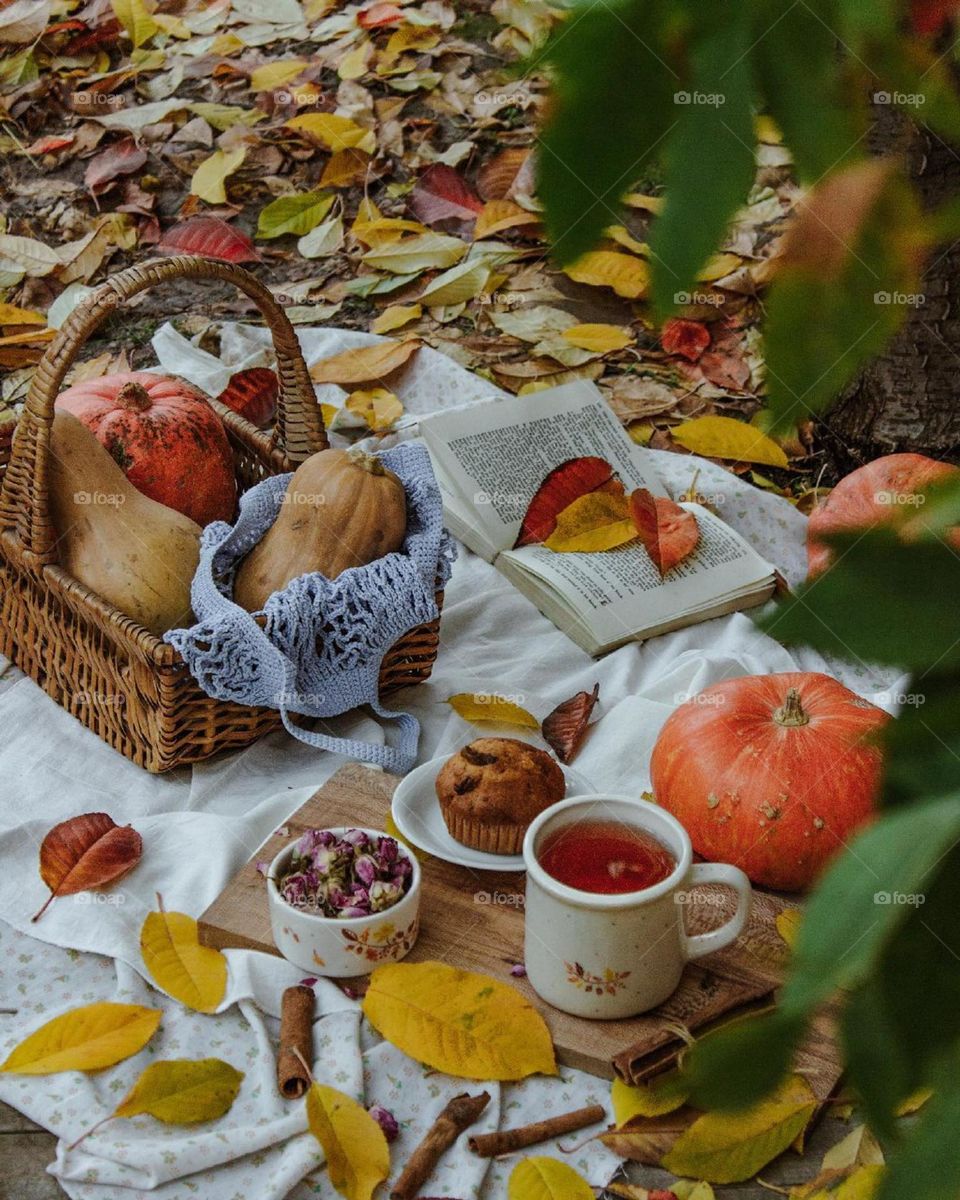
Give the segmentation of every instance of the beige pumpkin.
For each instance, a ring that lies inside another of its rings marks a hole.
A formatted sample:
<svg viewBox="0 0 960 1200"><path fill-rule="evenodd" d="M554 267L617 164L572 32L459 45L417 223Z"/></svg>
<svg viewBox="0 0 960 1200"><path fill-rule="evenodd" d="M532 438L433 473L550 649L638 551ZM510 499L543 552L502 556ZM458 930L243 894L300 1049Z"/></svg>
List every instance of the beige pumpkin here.
<svg viewBox="0 0 960 1200"><path fill-rule="evenodd" d="M299 467L290 480L280 513L271 528L240 564L234 582L234 600L251 613L261 610L269 596L302 575L318 571L331 580L348 568L362 566L401 548L406 530L406 499L402 482L375 457L355 447L348 450L328 449L314 454Z"/></svg>
<svg viewBox="0 0 960 1200"><path fill-rule="evenodd" d="M137 491L99 440L75 417L58 409L53 422L50 446L50 498L52 519L59 536L57 545L61 566L86 587L157 635L192 622L190 587L199 558L200 527L193 520Z"/></svg>

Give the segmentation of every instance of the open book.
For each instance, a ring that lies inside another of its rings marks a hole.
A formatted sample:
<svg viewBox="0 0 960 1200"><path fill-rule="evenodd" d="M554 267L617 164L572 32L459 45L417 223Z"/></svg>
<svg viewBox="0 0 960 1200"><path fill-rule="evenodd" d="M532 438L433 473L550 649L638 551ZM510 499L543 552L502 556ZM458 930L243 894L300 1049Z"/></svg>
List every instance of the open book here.
<svg viewBox="0 0 960 1200"><path fill-rule="evenodd" d="M644 487L657 496L669 494L654 470L650 453L632 442L594 385L578 382L528 395L442 412L423 418L420 425L442 491L447 526L466 546L492 563L557 626L592 655L703 620L763 603L775 590L774 570L734 531L702 505L686 504L695 513L701 535L696 551L662 577L640 541L598 553L557 553L540 544L513 549L529 502L548 472L567 460L589 454L609 462L628 491Z"/></svg>

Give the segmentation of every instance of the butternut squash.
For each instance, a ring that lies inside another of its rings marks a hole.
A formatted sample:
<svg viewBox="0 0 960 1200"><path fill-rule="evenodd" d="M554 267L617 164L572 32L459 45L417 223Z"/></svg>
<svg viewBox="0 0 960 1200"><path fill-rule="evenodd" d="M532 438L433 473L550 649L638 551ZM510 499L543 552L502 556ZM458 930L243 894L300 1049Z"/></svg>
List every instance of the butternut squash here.
<svg viewBox="0 0 960 1200"><path fill-rule="evenodd" d="M139 492L95 436L75 416L59 409L55 414L51 435L50 480L51 517L59 535L58 548L61 566L99 596L158 636L170 629L191 623L190 587L199 557L200 528L193 520Z"/></svg>
<svg viewBox="0 0 960 1200"><path fill-rule="evenodd" d="M289 482L283 505L274 524L240 564L235 577L234 600L252 613L262 609L268 597L301 575L318 571L331 580L348 568L362 566L401 548L406 530L406 499L402 482L375 457L353 447L349 450L329 449L318 452L301 464Z"/></svg>

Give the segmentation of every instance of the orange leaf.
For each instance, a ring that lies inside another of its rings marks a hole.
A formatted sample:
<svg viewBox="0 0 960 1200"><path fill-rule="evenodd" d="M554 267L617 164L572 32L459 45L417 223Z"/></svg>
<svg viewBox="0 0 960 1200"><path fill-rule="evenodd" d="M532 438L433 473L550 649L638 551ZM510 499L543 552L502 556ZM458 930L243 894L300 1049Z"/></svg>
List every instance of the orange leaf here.
<svg viewBox="0 0 960 1200"><path fill-rule="evenodd" d="M474 230L474 239L479 240L506 229L521 226L537 224L540 218L537 213L531 213L510 199L494 199L487 202L477 218Z"/></svg>
<svg viewBox="0 0 960 1200"><path fill-rule="evenodd" d="M629 499L629 510L639 536L661 576L665 575L695 549L699 541L700 535L695 515L666 497L655 497L645 488L634 490Z"/></svg>
<svg viewBox="0 0 960 1200"><path fill-rule="evenodd" d="M55 897L79 893L115 881L136 865L142 855L142 838L131 826L118 826L106 813L91 813L81 815L56 825L47 833L40 847L39 864L40 875L52 893L32 920L37 921Z"/></svg>
<svg viewBox="0 0 960 1200"><path fill-rule="evenodd" d="M415 338L400 342L387 341L345 351L314 364L310 369L310 375L314 382L323 383L350 384L380 380L404 364L417 349L420 343Z"/></svg>

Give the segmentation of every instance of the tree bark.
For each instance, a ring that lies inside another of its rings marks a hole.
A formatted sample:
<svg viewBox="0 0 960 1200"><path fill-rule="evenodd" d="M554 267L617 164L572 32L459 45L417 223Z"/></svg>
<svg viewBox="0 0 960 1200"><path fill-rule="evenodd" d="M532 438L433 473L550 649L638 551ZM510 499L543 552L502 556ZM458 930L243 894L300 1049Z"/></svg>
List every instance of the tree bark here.
<svg viewBox="0 0 960 1200"><path fill-rule="evenodd" d="M921 286L923 302L911 309L904 326L882 354L872 361L821 422L818 436L838 476L878 456L901 451L916 451L940 459L960 459L960 242L934 249ZM960 154L936 135L913 126L888 106L878 109L878 119L871 141L875 150L889 153L892 149L904 152L925 209L934 208L960 192Z"/></svg>

